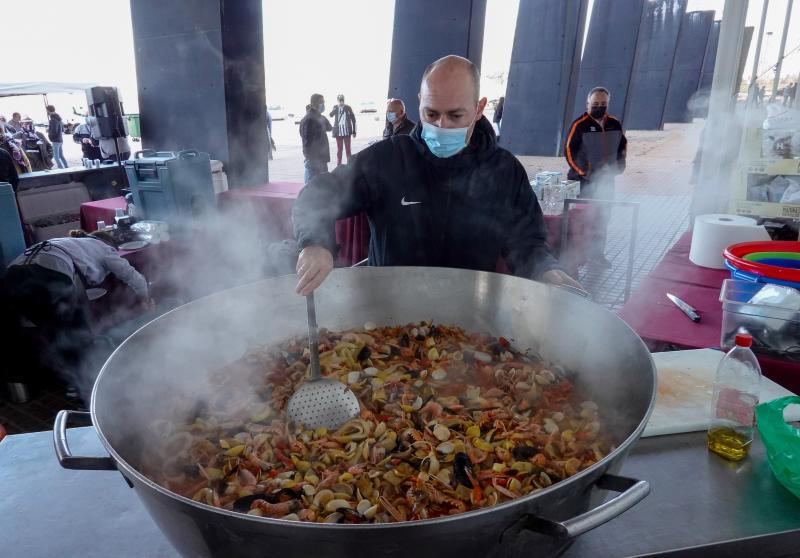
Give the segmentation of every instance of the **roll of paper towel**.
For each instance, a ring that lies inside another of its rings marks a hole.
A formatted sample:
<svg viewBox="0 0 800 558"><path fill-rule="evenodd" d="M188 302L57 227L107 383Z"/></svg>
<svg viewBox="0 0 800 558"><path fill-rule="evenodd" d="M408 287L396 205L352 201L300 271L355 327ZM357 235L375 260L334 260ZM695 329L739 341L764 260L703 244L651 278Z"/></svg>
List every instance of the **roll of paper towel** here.
<svg viewBox="0 0 800 558"><path fill-rule="evenodd" d="M764 227L758 225L755 219L736 215L716 214L696 216L689 258L694 264L708 268L725 269L723 252L728 246L739 243L754 241L770 241L770 236Z"/></svg>

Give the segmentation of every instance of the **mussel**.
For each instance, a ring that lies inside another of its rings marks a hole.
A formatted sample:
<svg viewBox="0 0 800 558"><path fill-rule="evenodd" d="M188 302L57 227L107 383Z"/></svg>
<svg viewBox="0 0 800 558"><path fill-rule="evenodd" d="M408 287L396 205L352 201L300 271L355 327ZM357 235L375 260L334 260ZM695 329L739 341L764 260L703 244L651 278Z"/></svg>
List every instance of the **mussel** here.
<svg viewBox="0 0 800 558"><path fill-rule="evenodd" d="M462 452L458 452L455 456L453 469L454 471L455 480L459 483L471 489L474 488L472 480L472 463L466 453Z"/></svg>
<svg viewBox="0 0 800 558"><path fill-rule="evenodd" d="M348 524L357 524L367 522L367 520L362 514L355 510L345 507L341 507L336 510L341 516L337 523Z"/></svg>
<svg viewBox="0 0 800 558"><path fill-rule="evenodd" d="M512 449L512 454L515 460L520 461L529 459L533 457L539 453L541 453L539 449L529 446L520 446Z"/></svg>

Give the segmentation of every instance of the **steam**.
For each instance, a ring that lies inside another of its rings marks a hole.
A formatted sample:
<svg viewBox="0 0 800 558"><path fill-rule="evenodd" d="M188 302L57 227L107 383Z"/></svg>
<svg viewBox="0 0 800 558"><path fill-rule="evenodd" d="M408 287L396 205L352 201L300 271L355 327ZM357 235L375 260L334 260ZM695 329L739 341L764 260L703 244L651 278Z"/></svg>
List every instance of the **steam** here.
<svg viewBox="0 0 800 558"><path fill-rule="evenodd" d="M172 307L221 291L269 277L293 274L297 256L296 243L277 230L265 226L264 218L244 203L239 203L197 219L178 219L170 221L171 240L164 245L154 245L147 248L150 252L144 258L154 258L155 254L166 253L166 260L152 262L153 276L143 269L146 280L153 282L150 289L157 294L156 304ZM109 337L101 335L93 340L85 331L73 330L59 332L55 342L48 348L50 360L68 383L75 386L84 401L89 402L93 386L102 366L115 347ZM142 320L142 311L135 308L113 308L112 315L103 317L104 322L115 324L129 324ZM169 352L180 345L190 350L193 345L180 337L191 338L193 333L179 330L172 333L178 339L169 339L162 345L151 350ZM241 322L242 316L226 313L230 328ZM156 318L155 312L150 311L151 318ZM256 330L252 339L259 339Z"/></svg>

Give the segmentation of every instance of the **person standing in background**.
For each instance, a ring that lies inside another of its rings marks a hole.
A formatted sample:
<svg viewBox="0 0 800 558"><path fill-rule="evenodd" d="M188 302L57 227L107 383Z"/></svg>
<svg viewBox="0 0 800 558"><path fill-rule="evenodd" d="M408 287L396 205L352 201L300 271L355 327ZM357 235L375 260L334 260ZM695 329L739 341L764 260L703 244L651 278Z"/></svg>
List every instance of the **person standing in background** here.
<svg viewBox="0 0 800 558"><path fill-rule="evenodd" d="M580 181L580 197L585 198L605 200L614 200L614 177L624 171L625 165L627 142L621 122L607 112L610 99L610 92L604 87L595 87L589 93L586 106L588 110L573 122L566 140L565 153L569 168L568 179ZM594 230L589 263L602 268L611 268L611 263L605 258L605 251L610 213L610 208L605 204L600 204Z"/></svg>
<svg viewBox="0 0 800 558"><path fill-rule="evenodd" d="M337 145L337 166L342 165L342 157L343 145L346 152L348 162L350 161L351 155L351 136L356 137L356 123L355 116L350 106L345 104L343 94L337 95L337 104L330 113L329 116L334 118L333 131L333 135L336 139Z"/></svg>
<svg viewBox="0 0 800 558"><path fill-rule="evenodd" d="M81 146L83 157L92 160L102 160L102 155L99 146L99 141L92 138L90 126L85 122L78 125L73 132L73 141L80 144Z"/></svg>
<svg viewBox="0 0 800 558"><path fill-rule="evenodd" d="M268 160L273 160L273 151L276 151L276 147L272 135L272 117L268 109L266 111L267 128L268 144Z"/></svg>
<svg viewBox="0 0 800 558"><path fill-rule="evenodd" d="M498 101L495 107L495 110L493 118L493 122L497 125L498 135L500 134L504 105L504 96L501 96Z"/></svg>
<svg viewBox="0 0 800 558"><path fill-rule="evenodd" d="M416 124L408 118L403 101L399 99L391 99L387 102L386 125L382 136L386 138L398 135L406 135L410 134Z"/></svg>
<svg viewBox="0 0 800 558"><path fill-rule="evenodd" d="M53 105L47 105L46 109L48 114L48 138L53 146L53 155L58 168L67 168L68 164L63 153L63 133L64 129L62 119Z"/></svg>
<svg viewBox="0 0 800 558"><path fill-rule="evenodd" d="M327 165L330 160L330 151L327 134L331 129L331 124L323 114L325 109L324 97L320 94L313 94L310 99L310 103L306 108L306 114L299 124L299 132L301 137L303 154L305 158L304 165L304 182L308 183L313 177L328 171Z"/></svg>

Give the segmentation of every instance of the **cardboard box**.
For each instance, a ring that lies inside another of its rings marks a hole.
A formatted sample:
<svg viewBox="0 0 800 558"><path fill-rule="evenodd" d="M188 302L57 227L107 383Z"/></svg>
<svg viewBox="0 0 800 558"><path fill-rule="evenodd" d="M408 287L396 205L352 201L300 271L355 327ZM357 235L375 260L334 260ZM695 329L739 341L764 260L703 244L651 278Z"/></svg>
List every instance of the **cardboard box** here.
<svg viewBox="0 0 800 558"><path fill-rule="evenodd" d="M800 185L800 159L765 158L761 156L763 131L759 128L749 128L744 131L737 171L734 176L730 200L730 212L737 214L758 217L800 219L800 203L780 203L783 192L794 183Z"/></svg>

